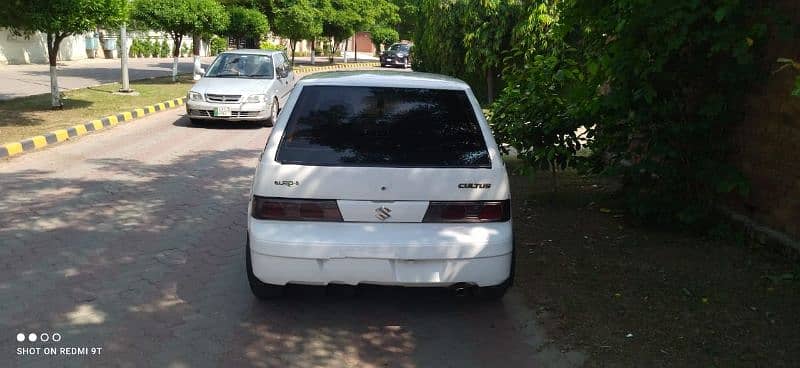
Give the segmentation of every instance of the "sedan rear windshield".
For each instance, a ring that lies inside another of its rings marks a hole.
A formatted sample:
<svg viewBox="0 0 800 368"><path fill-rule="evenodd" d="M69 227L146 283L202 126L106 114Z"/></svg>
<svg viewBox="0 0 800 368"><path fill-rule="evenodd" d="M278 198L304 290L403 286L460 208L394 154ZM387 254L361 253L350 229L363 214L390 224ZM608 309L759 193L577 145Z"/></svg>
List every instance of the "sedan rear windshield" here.
<svg viewBox="0 0 800 368"><path fill-rule="evenodd" d="M290 117L276 157L277 161L287 164L330 166L436 167L487 168L491 166L485 142L474 111L465 91L408 88L323 86L305 86L302 91Z"/></svg>

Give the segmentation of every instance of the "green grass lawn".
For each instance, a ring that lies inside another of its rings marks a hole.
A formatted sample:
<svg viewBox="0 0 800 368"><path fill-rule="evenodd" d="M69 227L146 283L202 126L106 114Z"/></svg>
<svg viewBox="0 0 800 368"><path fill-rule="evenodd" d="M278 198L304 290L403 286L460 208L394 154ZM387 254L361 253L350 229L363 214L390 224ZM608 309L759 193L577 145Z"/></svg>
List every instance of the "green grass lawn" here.
<svg viewBox="0 0 800 368"><path fill-rule="evenodd" d="M142 80L131 82L131 86L139 94L135 96L126 96L114 94L121 86L117 83L73 90L64 92L63 109L57 110L50 109L50 94L37 95L0 102L0 144L19 141L31 137L121 112L184 96L193 83L190 76L183 76L179 82L173 83L170 77Z"/></svg>

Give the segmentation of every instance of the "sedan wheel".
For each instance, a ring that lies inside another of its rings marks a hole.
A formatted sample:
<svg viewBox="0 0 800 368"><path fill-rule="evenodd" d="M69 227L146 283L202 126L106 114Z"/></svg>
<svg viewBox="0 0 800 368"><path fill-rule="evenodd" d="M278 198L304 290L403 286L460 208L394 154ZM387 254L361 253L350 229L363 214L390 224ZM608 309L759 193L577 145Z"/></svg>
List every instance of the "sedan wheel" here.
<svg viewBox="0 0 800 368"><path fill-rule="evenodd" d="M271 105L270 111L270 115L269 119L265 122L265 126L270 127L274 126L274 125L277 120L279 105L277 98L276 97Z"/></svg>

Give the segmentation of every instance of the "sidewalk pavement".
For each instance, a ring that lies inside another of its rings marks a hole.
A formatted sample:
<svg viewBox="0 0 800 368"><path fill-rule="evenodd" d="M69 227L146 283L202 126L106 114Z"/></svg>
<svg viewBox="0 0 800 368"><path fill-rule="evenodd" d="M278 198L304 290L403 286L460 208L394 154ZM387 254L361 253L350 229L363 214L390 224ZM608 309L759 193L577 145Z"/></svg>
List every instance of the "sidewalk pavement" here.
<svg viewBox="0 0 800 368"><path fill-rule="evenodd" d="M82 60L58 62L58 81L61 91L92 86L120 81L120 59L86 59ZM5 100L50 92L49 65L37 64L27 64L25 65L0 65L0 100ZM130 58L129 63L129 75L131 80L170 76L172 68L172 58ZM179 73L191 73L193 62L192 57L181 57L179 63ZM213 57L204 57L200 60L205 67L213 61Z"/></svg>

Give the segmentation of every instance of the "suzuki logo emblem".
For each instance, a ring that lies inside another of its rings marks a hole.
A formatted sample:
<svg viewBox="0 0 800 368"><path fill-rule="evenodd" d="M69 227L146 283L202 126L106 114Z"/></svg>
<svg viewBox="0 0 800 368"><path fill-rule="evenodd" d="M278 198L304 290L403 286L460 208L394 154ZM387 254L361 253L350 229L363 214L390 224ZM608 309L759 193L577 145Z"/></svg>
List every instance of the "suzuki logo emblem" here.
<svg viewBox="0 0 800 368"><path fill-rule="evenodd" d="M384 221L391 217L390 212L391 214L391 209L390 209L386 207L382 206L376 209L375 210L375 217L380 220Z"/></svg>

